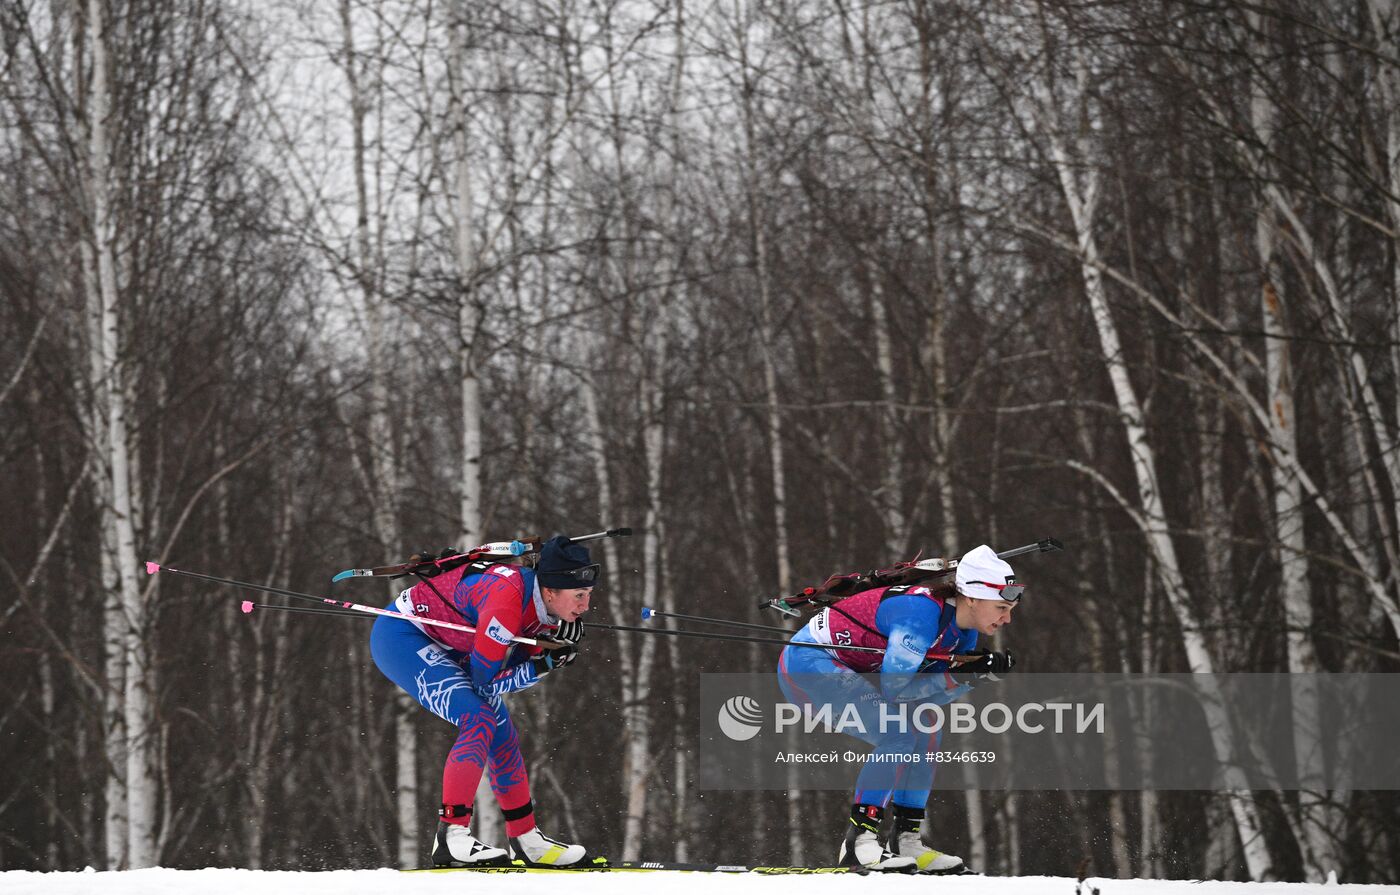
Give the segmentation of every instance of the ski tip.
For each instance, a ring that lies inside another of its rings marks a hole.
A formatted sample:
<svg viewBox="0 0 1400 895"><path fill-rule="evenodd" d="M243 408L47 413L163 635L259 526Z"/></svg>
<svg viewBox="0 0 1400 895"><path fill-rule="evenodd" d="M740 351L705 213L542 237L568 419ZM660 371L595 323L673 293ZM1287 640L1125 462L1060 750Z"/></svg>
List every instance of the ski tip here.
<svg viewBox="0 0 1400 895"><path fill-rule="evenodd" d="M655 610L645 606L641 608L641 619L645 621L650 619L653 615Z"/></svg>
<svg viewBox="0 0 1400 895"><path fill-rule="evenodd" d="M145 564L146 571L148 575L152 575L159 571L161 567L158 563L147 561Z"/></svg>
<svg viewBox="0 0 1400 895"><path fill-rule="evenodd" d="M354 569L349 569L338 573L332 577L331 581L334 583L354 576Z"/></svg>
<svg viewBox="0 0 1400 895"><path fill-rule="evenodd" d="M251 614L255 608L255 604L251 601L246 600L241 602L241 611L245 614Z"/></svg>

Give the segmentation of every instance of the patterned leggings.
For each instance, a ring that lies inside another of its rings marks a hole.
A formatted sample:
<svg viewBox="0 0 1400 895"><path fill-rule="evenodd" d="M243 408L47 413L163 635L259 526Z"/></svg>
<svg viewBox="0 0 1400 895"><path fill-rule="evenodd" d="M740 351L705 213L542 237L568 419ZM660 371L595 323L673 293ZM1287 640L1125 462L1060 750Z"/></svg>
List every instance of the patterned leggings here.
<svg viewBox="0 0 1400 895"><path fill-rule="evenodd" d="M442 799L444 805L472 805L482 773L489 767L489 782L506 818L506 835L516 837L535 827L528 778L515 727L501 696L483 698L472 689L466 654L445 649L407 621L380 616L373 627L370 640L372 658L382 673L434 714L457 727L458 734L444 765ZM444 818L450 823L469 824L469 816Z"/></svg>

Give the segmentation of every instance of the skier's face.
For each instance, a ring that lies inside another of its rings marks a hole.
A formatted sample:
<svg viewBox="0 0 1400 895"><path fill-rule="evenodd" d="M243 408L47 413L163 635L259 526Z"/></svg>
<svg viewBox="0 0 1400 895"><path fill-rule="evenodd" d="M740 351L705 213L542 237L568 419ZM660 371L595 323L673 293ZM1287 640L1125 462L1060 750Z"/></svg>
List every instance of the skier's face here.
<svg viewBox="0 0 1400 895"><path fill-rule="evenodd" d="M542 595L551 615L570 622L578 620L588 609L592 588L565 589L543 588Z"/></svg>
<svg viewBox="0 0 1400 895"><path fill-rule="evenodd" d="M986 600L963 598L959 602L965 605L965 616L959 619L959 626L965 629L973 629L983 634L990 635L1010 623L1011 614L1018 604L999 600Z"/></svg>

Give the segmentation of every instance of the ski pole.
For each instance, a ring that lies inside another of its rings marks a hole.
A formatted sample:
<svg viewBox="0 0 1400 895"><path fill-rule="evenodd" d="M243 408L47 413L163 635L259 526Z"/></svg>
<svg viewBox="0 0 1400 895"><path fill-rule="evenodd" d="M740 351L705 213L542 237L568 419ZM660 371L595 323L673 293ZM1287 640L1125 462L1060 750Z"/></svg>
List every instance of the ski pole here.
<svg viewBox="0 0 1400 895"><path fill-rule="evenodd" d="M342 611L325 610L323 614L340 614L351 611L356 613L383 616L475 634L476 627L449 622L411 616L389 610L269 586L179 569L147 561L146 568L148 575L162 571L171 574L328 605ZM764 643L773 645L883 653L885 648L797 643L782 640L715 633L661 629L603 623L588 623L586 627L599 629L731 641ZM300 607L281 607L244 601L241 608L244 613L250 613L257 608L300 610ZM536 638L514 637L513 642L531 645L549 646ZM927 658L949 660L955 657L951 654L936 654Z"/></svg>
<svg viewBox="0 0 1400 895"><path fill-rule="evenodd" d="M642 607L642 620L660 617L679 619L787 634L791 635L797 632L781 627L761 625L717 618L661 611L648 607ZM827 649L836 649L881 652L885 652L884 648L798 643L787 642L795 646L816 646ZM926 660L954 660L958 654L930 653L926 655ZM645 629L658 633L673 633L668 629ZM688 636L705 636L704 632L687 632ZM778 642L758 638L754 638L754 642ZM728 638L733 635L708 635Z"/></svg>
<svg viewBox="0 0 1400 895"><path fill-rule="evenodd" d="M756 624L725 619L669 612L642 606L641 615L643 620L649 620L654 617L671 618L741 628L765 631L790 635L796 633L796 631L782 627Z"/></svg>
<svg viewBox="0 0 1400 895"><path fill-rule="evenodd" d="M258 584L178 569L149 561L145 563L148 576L160 571L236 587L268 593L332 606L360 613L395 618L473 634L477 634L475 627L450 622L412 616L389 610ZM535 638L513 637L512 641L529 645L542 645ZM252 610L244 609L245 613Z"/></svg>
<svg viewBox="0 0 1400 895"><path fill-rule="evenodd" d="M884 653L886 648L837 645L797 642L741 635L659 628L642 627L604 623L585 622L585 628L634 632L657 635L687 637L728 641L744 642L823 649L836 649L865 652ZM935 659L951 659L953 654L940 654L927 657Z"/></svg>
<svg viewBox="0 0 1400 895"><path fill-rule="evenodd" d="M659 628L644 628L589 622L585 627L632 631L669 636L681 636L730 641L763 643L807 648L830 649L878 653L886 653L886 648L848 645L796 642L738 635ZM648 619L652 615L667 615L674 618L686 618L723 624L737 624L741 626L790 634L795 633L786 629L730 622L718 619L663 613L643 607L643 617ZM925 655L925 660L957 662L962 654L946 653L937 653L930 651ZM971 656L976 656L981 654L965 654Z"/></svg>
<svg viewBox="0 0 1400 895"><path fill-rule="evenodd" d="M673 636L728 640L810 648L830 649L834 647L828 645L811 643L791 643L786 641L680 630L659 629L589 622L586 627L596 629L626 631ZM343 609L276 605L243 601L242 612L250 613L257 609L262 609L363 618L363 613ZM849 646L840 649L867 652L885 652L884 648ZM957 658L955 654L929 654L926 659L953 660ZM432 623L429 619L416 619L421 622ZM533 642L527 639L518 638L519 642Z"/></svg>
<svg viewBox="0 0 1400 895"><path fill-rule="evenodd" d="M331 615L349 618L364 619L364 614L348 610L326 607L300 606L262 603L246 600L241 603L241 611L246 614L250 614L255 610L273 610L299 613L323 615Z"/></svg>

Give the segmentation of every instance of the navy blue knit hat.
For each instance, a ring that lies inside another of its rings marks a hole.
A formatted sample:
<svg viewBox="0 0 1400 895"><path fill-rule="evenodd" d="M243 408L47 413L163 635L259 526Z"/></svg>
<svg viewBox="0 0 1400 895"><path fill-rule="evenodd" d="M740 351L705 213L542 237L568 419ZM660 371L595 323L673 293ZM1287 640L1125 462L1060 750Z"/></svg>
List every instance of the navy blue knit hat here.
<svg viewBox="0 0 1400 895"><path fill-rule="evenodd" d="M541 547L539 560L536 567L538 581L541 586L560 589L573 589L594 587L600 574L600 567L592 562L589 550L585 547L574 543L567 537L560 535L547 540Z"/></svg>

